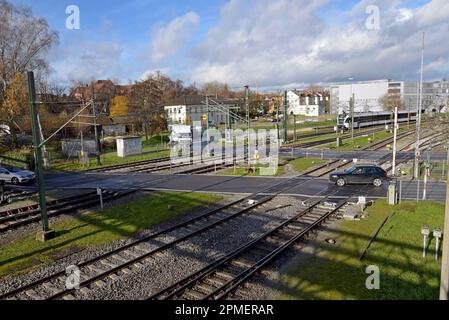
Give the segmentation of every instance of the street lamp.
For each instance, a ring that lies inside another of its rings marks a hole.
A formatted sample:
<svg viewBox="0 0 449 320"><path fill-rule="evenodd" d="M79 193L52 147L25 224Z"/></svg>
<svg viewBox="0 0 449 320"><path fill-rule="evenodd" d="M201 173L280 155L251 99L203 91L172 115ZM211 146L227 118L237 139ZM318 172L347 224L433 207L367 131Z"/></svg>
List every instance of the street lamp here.
<svg viewBox="0 0 449 320"><path fill-rule="evenodd" d="M351 77L347 79L351 81L350 88L350 103L351 121L351 139L354 140L354 114L355 104L353 90L353 85L352 81L355 79L352 77Z"/></svg>
<svg viewBox="0 0 449 320"><path fill-rule="evenodd" d="M440 300L449 300L449 172L447 176L446 193L446 200L445 215L443 231L442 258L441 276L440 285ZM449 144L448 146L447 163L449 163Z"/></svg>

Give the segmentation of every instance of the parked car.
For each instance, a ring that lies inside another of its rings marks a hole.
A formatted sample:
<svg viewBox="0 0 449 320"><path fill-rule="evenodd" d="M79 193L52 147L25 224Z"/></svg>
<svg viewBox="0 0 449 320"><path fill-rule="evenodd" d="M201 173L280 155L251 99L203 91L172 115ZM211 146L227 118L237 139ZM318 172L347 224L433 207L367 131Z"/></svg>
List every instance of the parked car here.
<svg viewBox="0 0 449 320"><path fill-rule="evenodd" d="M35 179L35 175L33 172L19 168L15 167L5 166L1 166L0 169L0 181L6 181L4 182L15 184L15 185L29 182Z"/></svg>
<svg viewBox="0 0 449 320"><path fill-rule="evenodd" d="M373 165L356 165L352 167L341 172L334 172L330 174L329 180L337 185L341 187L347 184L372 184L377 187L380 187L388 178L387 172L379 166Z"/></svg>

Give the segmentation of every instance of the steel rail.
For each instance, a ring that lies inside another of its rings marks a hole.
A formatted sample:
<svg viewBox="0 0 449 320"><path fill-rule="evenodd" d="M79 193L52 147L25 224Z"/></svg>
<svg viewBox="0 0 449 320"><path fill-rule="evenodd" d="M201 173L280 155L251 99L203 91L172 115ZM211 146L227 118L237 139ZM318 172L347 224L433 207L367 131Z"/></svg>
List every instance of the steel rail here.
<svg viewBox="0 0 449 320"><path fill-rule="evenodd" d="M99 204L98 195L97 197L96 193L85 198L79 198L66 202L57 204L49 207L48 216L51 217L59 215L80 209L91 207ZM40 220L41 218L39 209L28 212L24 212L0 218L0 223L4 226L0 226L0 232L3 232L23 226ZM106 192L103 197L103 201L106 202L117 199L132 193L136 192L136 190L129 190L122 192Z"/></svg>
<svg viewBox="0 0 449 320"><path fill-rule="evenodd" d="M215 226L223 222L230 220L230 217L234 218L272 199L276 196L283 192L285 188L282 188L272 195L261 195L268 190L276 188L283 185L287 188L292 188L293 186L288 183L297 182L297 178L301 176L297 176L291 178L286 181L282 181L272 186L266 188L257 193L251 195L221 207L208 212L198 217L193 218L187 221L140 239L96 257L85 261L78 264L78 267L83 267L87 266L123 251L136 246L141 243L148 241L156 237L196 222L223 210L246 200L261 196L266 201L260 200L254 204L239 211L239 214L235 214L213 224ZM65 270L62 270L56 273L35 281L25 286L23 286L0 295L0 300L17 295L47 282L49 282L65 275ZM118 269L109 270L107 273L102 274L102 278L119 270L125 268L129 265L140 261L148 257L143 255L132 260L124 266L122 266ZM54 299L72 292L72 290L61 293L55 294L49 297L50 299ZM200 230L204 231L213 227L211 224ZM79 285L82 286L90 283L93 281L89 281ZM173 245L184 240L178 240ZM309 181L307 180L301 183L305 183ZM190 233L188 237L193 236ZM199 232L195 232L197 235ZM297 186L298 184L293 185Z"/></svg>
<svg viewBox="0 0 449 320"><path fill-rule="evenodd" d="M252 240L213 262L204 268L149 297L148 300L161 299L168 299L181 295L188 289L195 286L201 280L205 279L209 276L215 273L218 269L243 253L248 252L268 238L273 236L279 231L309 213L321 203L323 203L328 196L313 203L293 217L285 221L273 229L265 233L254 240ZM221 291L230 292L273 259L292 244L318 225L327 218L339 210L347 201L346 199L329 212L324 215L304 229L292 239L282 245L271 251L260 260L253 264L252 266L236 276L231 280L222 285L214 291L204 296L204 299L210 299Z"/></svg>

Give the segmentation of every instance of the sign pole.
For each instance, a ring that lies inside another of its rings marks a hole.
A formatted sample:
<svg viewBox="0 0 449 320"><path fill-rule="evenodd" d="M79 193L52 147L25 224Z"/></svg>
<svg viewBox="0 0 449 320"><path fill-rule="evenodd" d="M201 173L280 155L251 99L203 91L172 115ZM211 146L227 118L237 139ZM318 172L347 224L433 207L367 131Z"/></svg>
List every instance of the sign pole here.
<svg viewBox="0 0 449 320"><path fill-rule="evenodd" d="M47 210L45 189L43 173L42 154L40 144L41 146L41 138L39 133L37 109L35 85L34 74L31 70L27 74L30 104L31 121L34 150L36 162L36 173L38 187L40 211L42 223L42 231L38 232L35 239L43 242L52 238L55 236L55 232L49 228Z"/></svg>
<svg viewBox="0 0 449 320"><path fill-rule="evenodd" d="M394 125L394 131L393 150L393 154L392 173L394 177L396 174L396 158L397 142L397 138L398 120L398 108L399 107L395 106L395 110Z"/></svg>
<svg viewBox="0 0 449 320"><path fill-rule="evenodd" d="M443 232L442 247L442 265L441 269L440 292L440 300L448 300L449 296L449 173L448 175L446 189L446 199L445 216ZM449 148L448 153L447 163L449 163Z"/></svg>

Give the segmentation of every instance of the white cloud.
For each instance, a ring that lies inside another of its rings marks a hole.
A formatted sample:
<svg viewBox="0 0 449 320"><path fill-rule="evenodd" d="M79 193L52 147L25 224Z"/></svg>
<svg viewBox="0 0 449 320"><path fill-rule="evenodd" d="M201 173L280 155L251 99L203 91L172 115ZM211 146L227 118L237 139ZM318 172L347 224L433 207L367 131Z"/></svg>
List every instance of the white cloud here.
<svg viewBox="0 0 449 320"><path fill-rule="evenodd" d="M151 69L146 71L140 76L138 80L141 81L142 81L146 80L159 72L163 74L167 74L171 71L170 70L169 68L161 68L157 69Z"/></svg>
<svg viewBox="0 0 449 320"><path fill-rule="evenodd" d="M51 61L50 80L59 83L68 85L73 81L82 81L86 82L98 79L121 79L126 71L118 62L123 55L123 49L119 43L115 42L94 42L80 38L75 41L76 47L72 43L68 45L63 44L52 51L49 60Z"/></svg>
<svg viewBox="0 0 449 320"><path fill-rule="evenodd" d="M152 60L154 63L158 63L173 55L185 45L192 37L198 29L200 22L200 18L197 13L191 11L184 15L173 19L166 25L162 26L155 30L152 45Z"/></svg>
<svg viewBox="0 0 449 320"><path fill-rule="evenodd" d="M191 52L196 63L192 73L191 80L201 84L208 81L221 81L237 87L247 84L255 86L283 86L290 83L313 83L339 81L352 77L357 80L393 78L400 79L416 79L419 68L421 31L427 31L427 42L426 61L431 67L427 68L426 78L442 78L449 70L448 66L441 63L449 54L447 43L449 39L449 0L435 0L415 9L407 7L408 1L392 0L381 0L374 2L380 8L380 31L366 30L365 23L367 16L365 10L367 5L374 4L371 0L362 0L347 12L341 13L348 17L348 21L340 25L332 26L326 22L320 13L328 2L324 0L313 1L303 0L281 0L277 1L265 0L232 0L222 8L219 21L216 26L209 31L204 41Z"/></svg>
<svg viewBox="0 0 449 320"><path fill-rule="evenodd" d="M414 12L413 14L413 10L405 8L401 8L398 10L398 14L396 17L396 22L402 23L409 20L413 18Z"/></svg>

